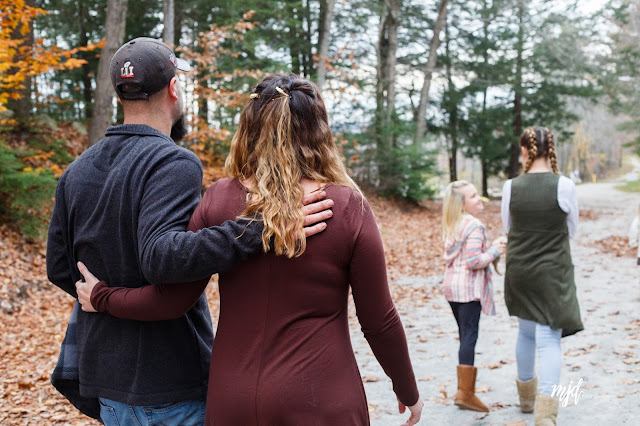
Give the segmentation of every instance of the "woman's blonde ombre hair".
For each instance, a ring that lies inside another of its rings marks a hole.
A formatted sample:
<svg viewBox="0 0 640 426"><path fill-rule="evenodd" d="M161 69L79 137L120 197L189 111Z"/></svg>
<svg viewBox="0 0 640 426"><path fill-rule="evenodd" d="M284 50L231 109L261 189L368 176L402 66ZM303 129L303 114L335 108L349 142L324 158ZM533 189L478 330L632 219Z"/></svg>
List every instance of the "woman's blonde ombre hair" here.
<svg viewBox="0 0 640 426"><path fill-rule="evenodd" d="M274 74L266 77L255 87L248 104L241 113L238 129L232 140L230 151L225 164L225 171L229 177L240 179L254 178L256 187L249 195L243 217L259 214L265 224L262 236L263 248L266 253L272 247L276 254L291 257L300 255L307 249L303 228L304 223L302 179L308 179L322 183L334 183L351 187L361 193L356 183L349 177L333 138L323 100L315 84L292 74Z"/></svg>
<svg viewBox="0 0 640 426"><path fill-rule="evenodd" d="M464 212L464 194L463 192L464 188L472 184L464 180L459 180L450 183L446 188L443 203L442 232L442 238L445 243L454 238Z"/></svg>

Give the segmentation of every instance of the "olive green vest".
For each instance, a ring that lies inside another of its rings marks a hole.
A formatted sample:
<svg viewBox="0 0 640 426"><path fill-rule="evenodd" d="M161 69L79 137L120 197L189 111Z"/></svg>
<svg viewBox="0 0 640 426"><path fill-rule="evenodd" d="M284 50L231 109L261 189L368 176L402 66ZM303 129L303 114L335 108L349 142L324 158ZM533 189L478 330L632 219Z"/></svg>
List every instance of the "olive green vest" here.
<svg viewBox="0 0 640 426"><path fill-rule="evenodd" d="M527 173L513 179L511 188L510 209L511 221L506 256L505 287L505 301L510 315L515 316L549 326L553 329L563 329L563 336L570 335L583 330L574 280L574 269L571 258L568 229L566 221L567 215L559 206L557 197L559 176L553 173Z"/></svg>

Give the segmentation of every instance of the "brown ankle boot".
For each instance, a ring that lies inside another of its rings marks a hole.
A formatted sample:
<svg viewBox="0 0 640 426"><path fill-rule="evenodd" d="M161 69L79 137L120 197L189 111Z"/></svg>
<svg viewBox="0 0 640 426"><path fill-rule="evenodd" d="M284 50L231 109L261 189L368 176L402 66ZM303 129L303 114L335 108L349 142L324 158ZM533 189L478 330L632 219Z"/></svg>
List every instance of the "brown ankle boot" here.
<svg viewBox="0 0 640 426"><path fill-rule="evenodd" d="M521 381L516 378L517 388L519 396L520 402L520 408L523 413L532 413L534 410L534 406L535 398L537 393L538 381L536 377L527 381Z"/></svg>
<svg viewBox="0 0 640 426"><path fill-rule="evenodd" d="M466 409L483 412L488 412L489 410L478 398L475 394L475 384L477 372L477 368L470 365L457 365L458 389L454 399L454 403L461 408Z"/></svg>
<svg viewBox="0 0 640 426"><path fill-rule="evenodd" d="M540 394L535 397L534 416L534 426L555 426L558 410L559 403L558 399L547 395Z"/></svg>

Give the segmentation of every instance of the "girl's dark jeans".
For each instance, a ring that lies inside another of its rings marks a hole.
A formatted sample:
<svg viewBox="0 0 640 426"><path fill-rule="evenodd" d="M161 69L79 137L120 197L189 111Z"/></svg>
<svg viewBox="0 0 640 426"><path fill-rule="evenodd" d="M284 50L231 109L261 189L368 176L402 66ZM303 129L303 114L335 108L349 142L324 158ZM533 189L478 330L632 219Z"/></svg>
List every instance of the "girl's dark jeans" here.
<svg viewBox="0 0 640 426"><path fill-rule="evenodd" d="M449 302L459 328L460 347L459 350L459 364L468 365L474 365L475 347L477 341L481 309L481 305L479 301L465 303Z"/></svg>

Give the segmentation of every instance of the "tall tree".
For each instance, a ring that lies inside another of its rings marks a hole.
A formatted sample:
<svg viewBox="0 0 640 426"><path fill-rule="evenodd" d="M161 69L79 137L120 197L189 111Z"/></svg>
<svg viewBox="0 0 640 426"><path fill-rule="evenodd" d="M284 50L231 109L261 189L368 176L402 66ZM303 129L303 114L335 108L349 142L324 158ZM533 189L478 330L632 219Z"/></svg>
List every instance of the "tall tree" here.
<svg viewBox="0 0 640 426"><path fill-rule="evenodd" d="M175 45L175 9L174 0L163 0L163 39L165 43L171 46Z"/></svg>
<svg viewBox="0 0 640 426"><path fill-rule="evenodd" d="M291 59L291 66L292 72L309 78L313 72L312 67L313 62L312 57L311 26L312 24L309 0L286 0L285 4L287 39L287 43Z"/></svg>
<svg viewBox="0 0 640 426"><path fill-rule="evenodd" d="M32 79L30 74L23 74L23 82L17 92L17 96L9 99L7 103L7 108L13 111L15 118L21 121L26 121L30 116L32 104L31 100L32 88ZM17 44L15 48L16 54L14 60L23 62L28 60L28 55L30 55L33 48L34 42L33 20L29 20L26 31L24 25L17 25L11 32L11 40ZM33 8L35 4L35 0L25 0L24 3L28 8ZM11 67L8 74L14 74L22 72L18 67Z"/></svg>
<svg viewBox="0 0 640 426"><path fill-rule="evenodd" d="M509 178L515 178L519 173L520 167L519 162L520 150L517 142L523 130L522 117L522 108L523 86L522 75L523 71L525 34L525 4L524 0L517 0L517 23L518 27L517 34L516 47L515 76L513 86L513 128L514 142L510 148L510 157L508 173Z"/></svg>
<svg viewBox="0 0 640 426"><path fill-rule="evenodd" d="M331 25L333 20L335 0L320 0L320 23L319 27L317 56L318 60L316 81L318 88L322 91L326 78L327 64L328 60L329 48L331 37Z"/></svg>
<svg viewBox="0 0 640 426"><path fill-rule="evenodd" d="M438 15L433 28L433 35L429 45L429 49L428 58L423 69L424 77L422 88L420 94L420 98L416 120L417 121L416 128L415 143L419 142L424 138L426 130L426 114L429 97L429 92L431 84L433 73L435 69L437 60L437 50L441 43L440 33L444 24L447 11L448 0L440 0L438 8Z"/></svg>
<svg viewBox="0 0 640 426"><path fill-rule="evenodd" d="M382 12L380 18L378 41L376 49L377 55L377 72L376 109L377 135L382 138L378 140L387 148L393 147L392 117L395 109L395 98L396 94L395 87L398 38L399 15L403 0L382 0Z"/></svg>
<svg viewBox="0 0 640 426"><path fill-rule="evenodd" d="M463 95L461 91L457 89L453 77L453 55L451 47L452 39L450 32L450 25L447 19L444 30L445 34L445 65L447 84L447 88L442 100L443 107L448 117L444 132L445 138L448 142L449 170L449 177L451 182L457 181L457 161L459 145L458 131L459 127L459 105Z"/></svg>
<svg viewBox="0 0 640 426"><path fill-rule="evenodd" d="M112 123L114 90L113 90L109 71L111 59L124 40L127 5L127 0L108 0L106 21L105 28L105 37L107 42L101 53L98 69L96 84L94 110L89 133L89 146L93 145L103 137L108 126Z"/></svg>
<svg viewBox="0 0 640 426"><path fill-rule="evenodd" d="M498 19L507 9L508 3L504 0L482 0L465 6L465 10L473 19L475 26L471 27L460 37L465 45L465 60L461 65L473 76L465 91L465 101L467 112L467 123L463 137L465 141L464 152L467 157L477 158L480 162L482 174L482 195L489 196L488 177L504 170L509 158L504 147L511 146L512 136L512 109L507 99L495 95L495 88L508 81L511 70L510 60L505 57L503 45L510 39L510 30Z"/></svg>
<svg viewBox="0 0 640 426"><path fill-rule="evenodd" d="M83 97L85 105L85 117L89 120L93 114L93 103L92 101L93 95L91 74L92 72L92 68L90 63L88 60L82 67L82 77ZM77 14L79 26L80 45L85 46L89 45L89 32L87 26L89 19L89 9L86 1L82 1L78 3Z"/></svg>

